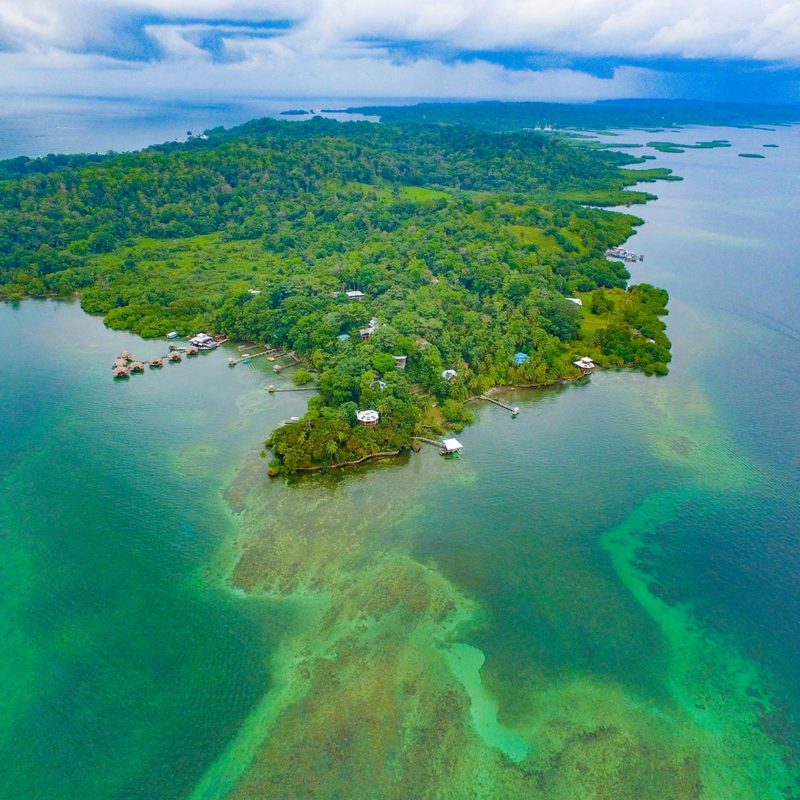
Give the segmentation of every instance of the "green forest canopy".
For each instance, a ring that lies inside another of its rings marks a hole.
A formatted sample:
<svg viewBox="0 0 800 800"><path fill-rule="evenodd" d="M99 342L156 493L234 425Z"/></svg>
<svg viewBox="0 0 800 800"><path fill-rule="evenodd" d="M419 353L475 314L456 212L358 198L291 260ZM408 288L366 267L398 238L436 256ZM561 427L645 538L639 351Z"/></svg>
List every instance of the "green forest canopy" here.
<svg viewBox="0 0 800 800"><path fill-rule="evenodd" d="M800 123L800 104L767 104L645 99L616 99L585 103L513 102L492 101L423 103L406 106L371 106L348 108L349 112L378 116L383 122L391 124L436 124L469 126L496 132L521 130L538 126L545 127L598 130L605 129L664 129L696 125L745 127L761 125Z"/></svg>
<svg viewBox="0 0 800 800"><path fill-rule="evenodd" d="M465 400L493 384L542 384L578 374L571 361L586 354L604 365L629 365L665 374L670 344L664 332L667 293L648 285L628 287L624 264L604 258L605 249L628 239L640 219L584 205L644 201L652 195L624 190L638 179L630 155L581 149L531 132L495 134L460 126L393 126L314 119L303 123L263 120L135 153L21 158L0 163L0 298L78 293L88 312L103 314L107 325L156 338L173 329L188 335L202 329L294 348L318 374L319 395L311 399L307 416L272 433L273 467L289 471L361 458L372 453L405 448L424 427L468 422ZM374 430L355 424L356 409L377 408L382 418ZM379 324L365 342L359 332L374 317ZM669 170L647 170L647 180L669 177ZM344 291L357 287L366 297L350 301ZM406 370L397 368L393 355L408 356ZM513 356L519 351L530 357L518 367ZM457 373L450 381L441 375L448 368Z"/></svg>

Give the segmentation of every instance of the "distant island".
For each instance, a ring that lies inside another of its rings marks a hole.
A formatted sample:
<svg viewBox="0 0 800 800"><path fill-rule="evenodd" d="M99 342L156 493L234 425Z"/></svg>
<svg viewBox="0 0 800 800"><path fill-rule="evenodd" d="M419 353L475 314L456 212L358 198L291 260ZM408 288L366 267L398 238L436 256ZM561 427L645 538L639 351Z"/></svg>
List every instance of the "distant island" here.
<svg viewBox="0 0 800 800"><path fill-rule="evenodd" d="M103 315L108 326L154 337L210 331L293 350L305 363L294 373L298 384L313 380L318 390L303 418L280 427L269 438L272 474L335 466L410 448L417 436L434 437L467 424L472 417L467 401L497 385L539 385L581 377L580 358L605 367L634 367L664 375L671 357L664 322L668 293L648 284L628 286L629 273L618 251L606 252L628 239L642 221L630 214L603 210L600 206L641 204L654 196L626 186L673 177L666 169L627 169L644 161L627 154L588 149L533 132L493 133L462 126L344 123L318 118L294 123L265 119L132 153L21 158L0 162L0 298L79 295L85 311Z"/></svg>
<svg viewBox="0 0 800 800"><path fill-rule="evenodd" d="M763 159L766 157L762 154L754 153L739 153L738 156L742 158L759 159Z"/></svg>
<svg viewBox="0 0 800 800"><path fill-rule="evenodd" d="M664 153L682 153L689 149L704 149L727 148L732 146L730 142L726 140L712 140L708 141L700 141L693 144L677 143L661 141L652 141L647 143L647 146Z"/></svg>
<svg viewBox="0 0 800 800"><path fill-rule="evenodd" d="M583 104L538 102L502 102L498 101L423 103L407 106L365 106L347 108L347 112L378 116L382 122L397 124L444 124L465 125L491 131L515 131L529 128L578 129L589 130L638 129L656 132L693 125L755 127L767 124L790 124L800 122L800 105L756 104L646 99L618 99Z"/></svg>
<svg viewBox="0 0 800 800"><path fill-rule="evenodd" d="M305 116L313 113L314 112L301 109L290 109L279 112L280 115L287 116Z"/></svg>

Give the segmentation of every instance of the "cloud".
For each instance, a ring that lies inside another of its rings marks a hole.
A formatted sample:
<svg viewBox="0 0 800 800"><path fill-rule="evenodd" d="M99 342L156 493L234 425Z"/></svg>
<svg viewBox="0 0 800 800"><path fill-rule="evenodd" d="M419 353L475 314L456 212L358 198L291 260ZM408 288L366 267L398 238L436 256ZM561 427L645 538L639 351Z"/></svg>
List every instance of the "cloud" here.
<svg viewBox="0 0 800 800"><path fill-rule="evenodd" d="M657 59L732 59L793 67L800 64L800 0L765 0L735 3L723 0L565 0L205 0L2 0L0 7L0 86L4 92L79 91L215 92L241 95L254 92L282 95L581 98L670 94L669 77L659 73ZM606 75L585 74L579 62L586 59L617 60ZM531 54L514 63L503 54Z"/></svg>

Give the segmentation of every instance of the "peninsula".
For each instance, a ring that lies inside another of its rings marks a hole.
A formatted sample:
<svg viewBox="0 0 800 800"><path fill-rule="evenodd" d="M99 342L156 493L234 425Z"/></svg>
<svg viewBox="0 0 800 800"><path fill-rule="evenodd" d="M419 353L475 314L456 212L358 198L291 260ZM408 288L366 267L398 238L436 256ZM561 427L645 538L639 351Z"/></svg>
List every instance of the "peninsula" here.
<svg viewBox="0 0 800 800"><path fill-rule="evenodd" d="M632 184L672 177L667 169L629 169L643 160L630 155L577 147L564 140L531 132L496 133L459 125L393 125L314 119L306 122L261 120L133 153L20 158L0 163L0 298L80 294L83 309L103 316L108 326L154 337L207 330L293 349L319 381L306 416L271 433L272 472L292 472L409 448L414 436L463 425L471 419L465 401L497 384L536 385L581 375L573 362L585 356L602 366L631 366L666 374L671 349L661 317L666 314L667 292L646 284L630 287L624 262L607 256L641 224L637 217L600 207L644 202L654 195L625 188Z"/></svg>

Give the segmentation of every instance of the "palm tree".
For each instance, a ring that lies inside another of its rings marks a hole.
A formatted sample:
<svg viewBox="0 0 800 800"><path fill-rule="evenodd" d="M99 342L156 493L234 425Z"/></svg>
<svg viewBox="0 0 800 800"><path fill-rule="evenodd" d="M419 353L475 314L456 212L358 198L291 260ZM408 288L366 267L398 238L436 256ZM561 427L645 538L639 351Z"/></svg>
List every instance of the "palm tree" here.
<svg viewBox="0 0 800 800"><path fill-rule="evenodd" d="M326 453L330 457L331 461L333 461L338 451L338 442L334 439L330 439L325 446Z"/></svg>

